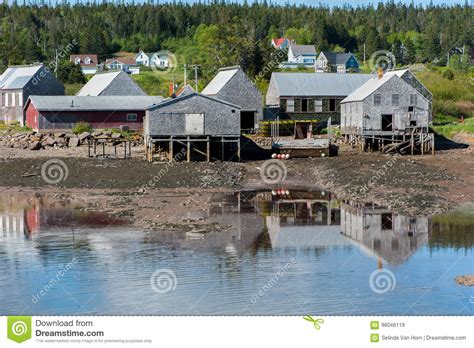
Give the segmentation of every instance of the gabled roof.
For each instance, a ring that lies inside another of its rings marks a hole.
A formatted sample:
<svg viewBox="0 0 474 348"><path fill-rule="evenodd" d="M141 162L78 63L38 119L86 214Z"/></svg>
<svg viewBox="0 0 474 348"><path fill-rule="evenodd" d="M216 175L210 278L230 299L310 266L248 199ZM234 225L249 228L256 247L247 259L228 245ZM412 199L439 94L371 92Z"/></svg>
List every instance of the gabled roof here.
<svg viewBox="0 0 474 348"><path fill-rule="evenodd" d="M419 80L411 73L409 69L402 69L400 70L396 70L385 72L382 78L375 77L367 82L344 99L341 103L347 102L358 101L362 101L388 81L392 78L395 77L402 79L403 76L407 73L411 74L419 83ZM429 95L432 96L431 92L420 82L421 86L426 89ZM416 89L414 85L411 86ZM407 83L411 85L410 83L406 82Z"/></svg>
<svg viewBox="0 0 474 348"><path fill-rule="evenodd" d="M273 81L279 96L339 96L346 97L366 82L376 75L370 74L345 74L329 73L325 74L311 73L291 73L277 72L272 74L271 80Z"/></svg>
<svg viewBox="0 0 474 348"><path fill-rule="evenodd" d="M433 95L432 94L420 80L408 69L398 69L400 70L395 70L386 72L385 75L385 76L396 75L400 77L401 78L403 78L404 75L408 74L410 75L422 86L429 96L428 100L429 99L431 100Z"/></svg>
<svg viewBox="0 0 474 348"><path fill-rule="evenodd" d="M217 74L209 83L202 92L202 94L207 95L214 95L218 94L223 87L231 80L240 69L240 67L229 67L225 68L219 69Z"/></svg>
<svg viewBox="0 0 474 348"><path fill-rule="evenodd" d="M106 61L106 65L108 65L115 61L116 61L123 64L134 65L136 64L134 58L126 57L118 57L114 58L107 58Z"/></svg>
<svg viewBox="0 0 474 348"><path fill-rule="evenodd" d="M153 54L154 53L147 53L141 50L134 56L134 59L136 59L139 55L143 53L144 54L149 58L151 58Z"/></svg>
<svg viewBox="0 0 474 348"><path fill-rule="evenodd" d="M303 55L316 55L316 50L314 46L315 45L291 45L290 48L292 51L294 56Z"/></svg>
<svg viewBox="0 0 474 348"><path fill-rule="evenodd" d="M0 77L0 89L21 89L38 73L42 66L43 65L32 65L30 66L16 66L8 67Z"/></svg>
<svg viewBox="0 0 474 348"><path fill-rule="evenodd" d="M170 51L168 50L162 50L158 51L152 54L153 57L155 55L160 56L165 55L169 55Z"/></svg>
<svg viewBox="0 0 474 348"><path fill-rule="evenodd" d="M98 63L98 58L97 54L72 54L74 55L70 55L70 62L75 62L76 58L79 58L80 60L80 65L83 66L91 66L89 67L96 66ZM89 58L91 59L91 63L87 64L83 61L87 58Z"/></svg>
<svg viewBox="0 0 474 348"><path fill-rule="evenodd" d="M272 38L272 43L273 41L274 46L278 48L279 47L284 43L286 43L284 42L288 40L285 38Z"/></svg>
<svg viewBox="0 0 474 348"><path fill-rule="evenodd" d="M341 101L341 103L359 101L365 100L369 96L387 82L391 79L395 77L400 78L397 74L386 74L381 78L375 77L369 80Z"/></svg>
<svg viewBox="0 0 474 348"><path fill-rule="evenodd" d="M329 51L322 51L321 54L323 54L327 59L330 65L345 65L350 58L354 54L350 53L341 53Z"/></svg>
<svg viewBox="0 0 474 348"><path fill-rule="evenodd" d="M184 86L183 86L175 93L176 97L187 95L195 92L195 90L188 84Z"/></svg>
<svg viewBox="0 0 474 348"><path fill-rule="evenodd" d="M134 111L144 110L150 106L161 103L164 99L160 96L31 96L25 106L26 109L30 101L38 111L120 111Z"/></svg>
<svg viewBox="0 0 474 348"><path fill-rule="evenodd" d="M182 101L196 96L201 98L205 98L212 102L216 102L224 104L235 108L240 110L241 108L240 106L227 102L217 98L208 96L200 93L194 92L186 95L182 95L175 98L169 98L158 104L148 107L147 110L153 110L169 105L181 102Z"/></svg>
<svg viewBox="0 0 474 348"><path fill-rule="evenodd" d="M76 95L79 96L99 96L112 82L119 74L125 74L121 71L113 71L115 72L110 72L95 74L81 89Z"/></svg>

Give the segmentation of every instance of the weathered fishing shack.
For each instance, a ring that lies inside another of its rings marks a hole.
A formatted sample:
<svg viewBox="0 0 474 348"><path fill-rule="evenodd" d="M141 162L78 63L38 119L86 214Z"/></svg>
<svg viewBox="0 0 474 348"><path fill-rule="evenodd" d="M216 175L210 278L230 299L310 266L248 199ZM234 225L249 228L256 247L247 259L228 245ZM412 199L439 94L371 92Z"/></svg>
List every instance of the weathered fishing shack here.
<svg viewBox="0 0 474 348"><path fill-rule="evenodd" d="M377 77L369 80L341 101L341 133L344 137L345 141L354 145L360 146L362 150L377 150L387 153L393 151L403 152L410 151L412 155L416 150L422 154L430 151L434 152L434 135L428 131L432 121L432 95L429 91L408 69L385 73L380 69Z"/></svg>
<svg viewBox="0 0 474 348"><path fill-rule="evenodd" d="M240 106L215 98L196 93L192 93L151 106L147 109L144 121L144 135L146 147L146 156L148 161L152 162L158 153L165 154L169 161L186 159L187 161L196 160L204 160L209 161L213 159L227 160L240 159Z"/></svg>
<svg viewBox="0 0 474 348"><path fill-rule="evenodd" d="M241 130L245 132L253 131L259 127L259 123L263 118L263 98L260 92L256 86L239 66L233 66L219 69L216 75L203 90L202 94L237 105L241 106Z"/></svg>

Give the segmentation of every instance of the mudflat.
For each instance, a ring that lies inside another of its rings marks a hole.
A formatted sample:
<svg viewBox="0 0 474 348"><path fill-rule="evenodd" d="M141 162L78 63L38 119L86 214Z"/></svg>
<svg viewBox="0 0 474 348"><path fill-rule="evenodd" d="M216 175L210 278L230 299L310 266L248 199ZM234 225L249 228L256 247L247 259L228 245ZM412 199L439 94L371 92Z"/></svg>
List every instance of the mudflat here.
<svg viewBox="0 0 474 348"><path fill-rule="evenodd" d="M282 160L279 169L285 172L284 179L278 182L270 182L262 177L262 170L266 165L265 161L221 162L195 162L149 163L143 160L139 152L135 151L135 157L128 159L110 159L88 158L82 153L72 150L34 152L35 156L22 156L21 149L8 149L8 156L0 147L0 186L4 193L22 192L47 193L54 196L71 199L84 207L91 206L97 207L116 216L129 219L134 225L150 228L164 226L205 225L210 223L189 217L202 210L212 201L213 193L261 189L321 189L333 192L338 198L375 203L388 207L392 211L408 215L428 215L444 213L462 203L474 201L474 154L465 150L453 150L441 152L434 155L412 156L383 155L375 153L360 153L347 149L341 149L338 157ZM61 161L64 167L59 182L44 179L44 165L52 159Z"/></svg>

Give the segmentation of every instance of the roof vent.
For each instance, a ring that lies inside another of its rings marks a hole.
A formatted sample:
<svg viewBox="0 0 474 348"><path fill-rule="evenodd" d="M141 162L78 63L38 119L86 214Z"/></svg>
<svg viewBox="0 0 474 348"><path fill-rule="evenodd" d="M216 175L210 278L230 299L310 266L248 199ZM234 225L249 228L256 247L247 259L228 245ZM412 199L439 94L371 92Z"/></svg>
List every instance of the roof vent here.
<svg viewBox="0 0 474 348"><path fill-rule="evenodd" d="M74 102L75 101L71 100L71 105L69 106L74 107Z"/></svg>

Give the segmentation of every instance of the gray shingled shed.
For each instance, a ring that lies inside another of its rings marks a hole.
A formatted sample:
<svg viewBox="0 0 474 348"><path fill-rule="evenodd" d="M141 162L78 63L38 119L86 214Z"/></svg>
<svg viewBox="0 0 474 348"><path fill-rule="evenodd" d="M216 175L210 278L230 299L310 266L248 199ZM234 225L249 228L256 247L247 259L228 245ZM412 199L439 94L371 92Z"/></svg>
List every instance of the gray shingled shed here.
<svg viewBox="0 0 474 348"><path fill-rule="evenodd" d="M204 89L202 94L223 100L241 107L241 130L252 130L259 127L259 123L263 118L263 98L260 92L254 84L243 71L239 66L219 69L218 73Z"/></svg>
<svg viewBox="0 0 474 348"><path fill-rule="evenodd" d="M8 67L0 77L0 121L7 123L17 121L24 125L25 117L23 107L26 103L30 95L64 95L64 86L45 65L36 65L14 66Z"/></svg>
<svg viewBox="0 0 474 348"><path fill-rule="evenodd" d="M412 154L416 149L423 153L430 150L434 150L434 137L429 131L432 119L431 103L432 94L416 78L412 73L407 70L387 72L384 76L381 70L378 77L371 79L341 101L341 132L348 142L361 144L364 149L370 148L384 151L410 149Z"/></svg>
<svg viewBox="0 0 474 348"><path fill-rule="evenodd" d="M193 93L164 101L147 109L144 121L144 134L148 160L152 162L157 153L165 154L169 161L176 160L176 156L182 157L186 156L187 160L205 158L208 162L212 158L218 158L222 160L240 159L240 106L215 98L196 93Z"/></svg>
<svg viewBox="0 0 474 348"><path fill-rule="evenodd" d="M147 95L129 75L120 70L118 71L95 74L81 89L77 94L77 96L145 96Z"/></svg>

